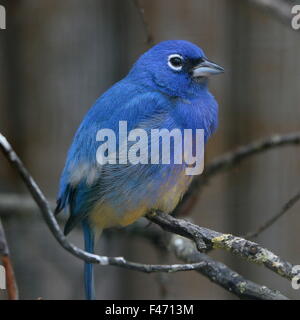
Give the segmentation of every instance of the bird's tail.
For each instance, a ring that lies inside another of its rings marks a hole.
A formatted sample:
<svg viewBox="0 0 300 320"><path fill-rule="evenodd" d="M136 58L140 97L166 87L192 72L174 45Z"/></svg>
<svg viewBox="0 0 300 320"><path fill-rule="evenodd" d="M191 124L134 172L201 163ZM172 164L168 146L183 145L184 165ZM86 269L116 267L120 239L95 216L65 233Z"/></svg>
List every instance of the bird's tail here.
<svg viewBox="0 0 300 320"><path fill-rule="evenodd" d="M94 267L92 263L89 263L85 262L84 269L84 275L85 291L86 299L89 300L95 300L95 296L94 277ZM85 219L82 223L84 234L85 250L90 253L94 253L94 248L95 236L93 231L89 225L88 221Z"/></svg>

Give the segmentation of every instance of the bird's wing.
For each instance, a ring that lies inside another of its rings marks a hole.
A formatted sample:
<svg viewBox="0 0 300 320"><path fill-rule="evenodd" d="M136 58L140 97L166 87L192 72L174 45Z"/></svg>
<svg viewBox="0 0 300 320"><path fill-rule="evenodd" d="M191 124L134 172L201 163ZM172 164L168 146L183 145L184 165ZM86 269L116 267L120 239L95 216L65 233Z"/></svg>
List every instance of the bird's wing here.
<svg viewBox="0 0 300 320"><path fill-rule="evenodd" d="M139 126L139 124L154 116L159 118L159 114L165 114L170 103L159 92L139 92L135 86L120 82L102 96L89 111L80 126L76 134L72 145L69 151L65 167L61 177L60 188L57 204L56 214L68 207L71 213L64 230L66 235L81 221L87 216L97 201L99 201L101 185L101 172L96 160L96 155L97 149L100 143L96 141L96 136L99 129L112 129L118 137L118 131L119 121L127 121L128 131Z"/></svg>

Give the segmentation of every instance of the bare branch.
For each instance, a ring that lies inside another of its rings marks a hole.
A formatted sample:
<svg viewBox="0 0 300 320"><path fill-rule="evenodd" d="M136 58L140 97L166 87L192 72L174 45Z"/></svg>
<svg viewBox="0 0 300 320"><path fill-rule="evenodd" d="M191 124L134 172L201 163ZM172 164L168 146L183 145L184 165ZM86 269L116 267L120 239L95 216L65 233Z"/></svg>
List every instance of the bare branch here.
<svg viewBox="0 0 300 320"><path fill-rule="evenodd" d="M208 177L212 176L223 170L229 169L233 167L249 157L279 147L290 145L300 145L300 132L296 132L283 135L273 135L273 136L255 141L247 145L243 146L232 152L223 155L217 158L210 163L206 168L205 172L205 176Z"/></svg>
<svg viewBox="0 0 300 320"><path fill-rule="evenodd" d="M160 212L155 212L146 216L151 221L161 226L165 230L185 237L194 241L199 251L211 249L224 249L251 262L262 265L279 275L290 280L297 275L293 269L293 265L290 263L285 261L266 248L262 247L258 244L239 237L234 236L230 234L225 234L198 226L184 219L177 219L167 214ZM206 249L202 248L205 244Z"/></svg>
<svg viewBox="0 0 300 320"><path fill-rule="evenodd" d="M207 278L214 283L220 286L229 292L242 299L273 300L284 300L288 299L286 296L282 295L279 291L270 289L265 286L262 286L248 280L222 263L214 260L203 253L200 253L193 242L185 238L175 234L162 232L155 224L150 228L145 228L145 225L141 220L130 227L122 230L131 236L136 236L145 238L161 250L164 250L172 253L180 260L187 263L203 262L203 266L198 268L196 271ZM116 231L110 230L114 235ZM118 230L118 237L120 234L120 230Z"/></svg>
<svg viewBox="0 0 300 320"><path fill-rule="evenodd" d="M243 161L254 155L256 155L275 148L291 145L296 145L297 147L300 143L300 132L296 132L284 135L274 135L270 137L262 139L240 147L234 151L227 153L216 158L209 163L206 167L203 174L194 179L189 189L176 209L175 213L184 212L189 211L195 204L202 187L209 182L210 179L216 175L232 168L239 164Z"/></svg>
<svg viewBox="0 0 300 320"><path fill-rule="evenodd" d="M278 291L272 290L264 286L259 285L246 279L222 263L214 260L203 253L200 253L195 247L194 243L187 239L177 235L172 235L170 245L171 250L175 253L176 257L188 263L199 262L199 261L203 262L203 266L197 269L197 271L215 283L231 293L242 299L269 300L286 300L289 299Z"/></svg>
<svg viewBox="0 0 300 320"><path fill-rule="evenodd" d="M250 239L255 238L270 227L271 226L280 218L291 208L300 200L300 192L299 192L290 199L288 201L277 214L276 214L267 221L256 230L247 234L244 236L246 239Z"/></svg>

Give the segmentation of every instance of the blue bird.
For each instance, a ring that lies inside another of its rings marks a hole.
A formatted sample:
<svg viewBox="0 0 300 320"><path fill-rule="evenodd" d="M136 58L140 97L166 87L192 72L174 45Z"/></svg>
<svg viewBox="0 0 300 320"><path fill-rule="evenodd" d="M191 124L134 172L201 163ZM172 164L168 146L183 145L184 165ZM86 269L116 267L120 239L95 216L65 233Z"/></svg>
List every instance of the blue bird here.
<svg viewBox="0 0 300 320"><path fill-rule="evenodd" d="M143 163L133 164L109 163L100 165L96 155L100 142L96 139L98 130L106 128L115 131L117 149L122 144L118 135L120 121L126 121L128 131L141 128L149 132L153 129L178 129L182 131L186 129L203 129L205 143L216 129L218 116L218 105L208 88L208 76L224 72L223 68L208 60L202 50L197 46L187 41L179 40L163 41L154 46L140 57L125 78L115 84L100 97L88 112L77 131L67 156L66 164L61 176L57 205L56 214L65 209L69 210L70 215L64 229L65 236L80 223L83 228L86 252L94 253L95 240L105 228L129 225L150 211L156 209L169 213L173 211L192 181L193 176L186 175L184 170L188 164L176 164L174 159L168 164L147 164ZM92 264L86 263L84 272L86 299L95 299Z"/></svg>

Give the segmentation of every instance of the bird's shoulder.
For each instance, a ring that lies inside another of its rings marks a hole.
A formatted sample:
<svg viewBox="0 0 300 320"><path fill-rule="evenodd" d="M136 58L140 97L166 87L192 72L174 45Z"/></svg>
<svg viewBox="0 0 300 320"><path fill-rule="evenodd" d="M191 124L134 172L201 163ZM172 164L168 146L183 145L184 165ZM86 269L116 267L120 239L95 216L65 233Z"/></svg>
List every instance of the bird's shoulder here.
<svg viewBox="0 0 300 320"><path fill-rule="evenodd" d="M122 121L127 121L128 126L128 130L134 129L139 123L156 116L167 112L172 108L173 102L170 98L156 90L138 85L138 84L124 79L114 85L101 96L96 101L87 113L76 133L74 140L83 140L82 143L86 142L85 136L94 137L97 131L101 129L111 129L117 131L119 122Z"/></svg>

